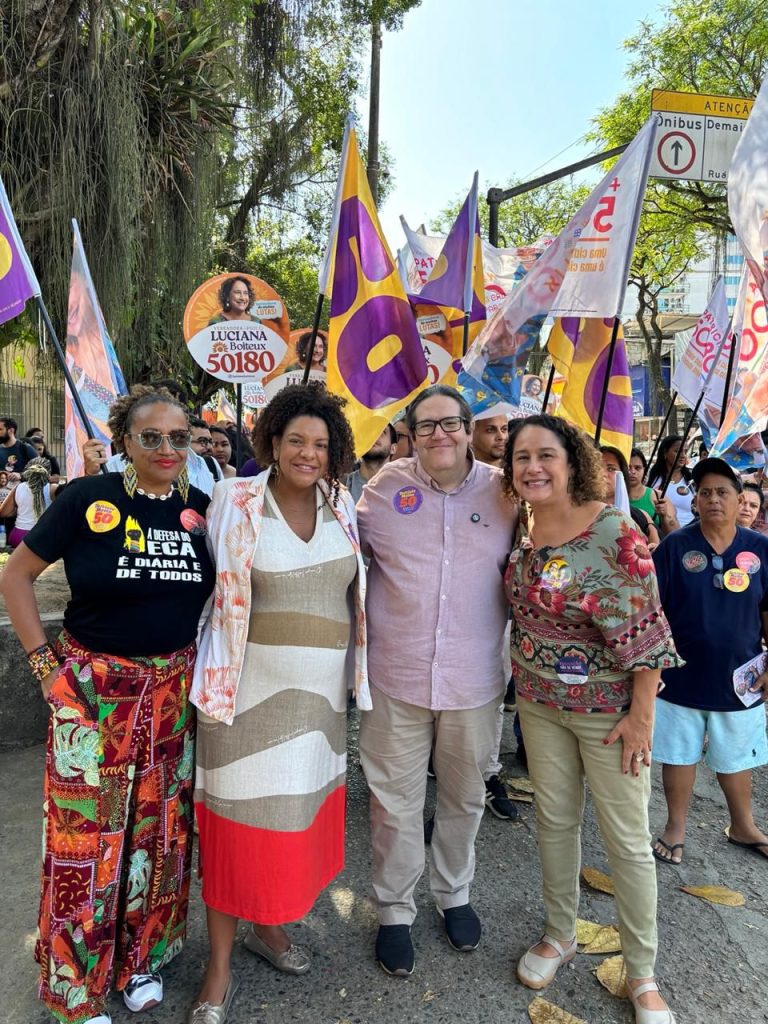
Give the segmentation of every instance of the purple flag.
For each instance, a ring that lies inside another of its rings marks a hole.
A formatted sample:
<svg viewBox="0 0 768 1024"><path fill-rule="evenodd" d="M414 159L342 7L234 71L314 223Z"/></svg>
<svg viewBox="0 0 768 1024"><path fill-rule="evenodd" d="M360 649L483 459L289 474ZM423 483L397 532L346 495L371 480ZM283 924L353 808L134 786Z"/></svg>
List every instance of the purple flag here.
<svg viewBox="0 0 768 1024"><path fill-rule="evenodd" d="M28 299L40 293L40 287L30 263L17 228L3 184L0 178L0 324L14 318L23 312Z"/></svg>

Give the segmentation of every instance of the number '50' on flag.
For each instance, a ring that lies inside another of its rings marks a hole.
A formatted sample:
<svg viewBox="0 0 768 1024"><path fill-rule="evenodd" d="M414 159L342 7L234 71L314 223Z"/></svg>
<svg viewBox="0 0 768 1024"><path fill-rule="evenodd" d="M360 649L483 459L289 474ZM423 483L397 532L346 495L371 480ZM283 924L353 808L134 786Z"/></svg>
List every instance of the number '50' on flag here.
<svg viewBox="0 0 768 1024"><path fill-rule="evenodd" d="M395 262L385 241L359 152L354 127L348 123L345 135L334 219L327 253L320 276L320 293L327 294L330 281L330 311L327 388L347 399L346 415L351 424L357 455L367 452L386 425L426 383L427 367L418 330Z"/></svg>

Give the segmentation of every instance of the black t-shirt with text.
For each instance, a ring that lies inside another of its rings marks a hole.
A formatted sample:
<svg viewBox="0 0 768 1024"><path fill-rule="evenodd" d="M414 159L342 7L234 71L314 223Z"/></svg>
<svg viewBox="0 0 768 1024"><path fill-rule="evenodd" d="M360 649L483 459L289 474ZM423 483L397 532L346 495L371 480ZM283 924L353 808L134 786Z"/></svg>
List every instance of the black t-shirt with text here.
<svg viewBox="0 0 768 1024"><path fill-rule="evenodd" d="M164 654L183 648L195 639L199 617L214 585L214 569L206 544L205 512L210 498L192 486L186 506L177 490L165 502L138 494L130 499L125 491L121 473L74 480L69 483L23 540L29 550L48 563L63 559L71 594L63 623L79 643L95 652L130 657Z"/></svg>
<svg viewBox="0 0 768 1024"><path fill-rule="evenodd" d="M5 470L9 473L21 473L28 462L37 457L37 451L27 443L16 439L13 445L9 446L0 445L0 470Z"/></svg>

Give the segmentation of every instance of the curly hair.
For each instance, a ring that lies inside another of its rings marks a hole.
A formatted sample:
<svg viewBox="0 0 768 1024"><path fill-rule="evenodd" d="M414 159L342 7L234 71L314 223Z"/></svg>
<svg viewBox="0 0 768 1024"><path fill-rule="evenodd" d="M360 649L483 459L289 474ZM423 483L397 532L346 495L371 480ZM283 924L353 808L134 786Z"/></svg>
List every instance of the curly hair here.
<svg viewBox="0 0 768 1024"><path fill-rule="evenodd" d="M527 427L540 427L553 433L566 453L568 464L572 471L570 494L574 504L580 505L590 501L603 501L605 488L602 458L592 439L584 432L562 419L546 414L539 414L522 419L511 420L503 461L503 489L510 498L517 498L513 482L513 458L515 443L521 431Z"/></svg>
<svg viewBox="0 0 768 1024"><path fill-rule="evenodd" d="M253 431L253 442L257 462L264 467L273 464L273 439L282 437L289 423L299 416L310 416L322 419L327 426L329 437L327 482L331 488L333 504L337 503L341 478L350 470L354 461L354 441L350 426L343 412L346 400L327 391L321 382L310 382L306 385L294 385L283 388L272 400L258 418Z"/></svg>
<svg viewBox="0 0 768 1024"><path fill-rule="evenodd" d="M221 285L218 292L218 299L223 311L227 312L230 308L230 297L231 291L234 285L238 281L246 285L249 297L249 310L256 300L256 296L250 283L245 277L234 275L232 277L228 277Z"/></svg>
<svg viewBox="0 0 768 1024"><path fill-rule="evenodd" d="M115 451L121 455L125 455L124 435L131 433L131 426L136 412L141 408L154 404L163 404L172 406L181 410L188 419L188 412L184 405L175 398L166 388L143 385L134 385L130 390L129 394L120 396L115 400L110 408L107 424Z"/></svg>
<svg viewBox="0 0 768 1024"><path fill-rule="evenodd" d="M312 331L307 331L300 336L296 344L296 354L298 359L302 365L306 365L307 359L312 362L312 353L309 352L310 343L312 340ZM323 344L323 359L327 358L328 347L326 338L322 332L318 332L317 337Z"/></svg>

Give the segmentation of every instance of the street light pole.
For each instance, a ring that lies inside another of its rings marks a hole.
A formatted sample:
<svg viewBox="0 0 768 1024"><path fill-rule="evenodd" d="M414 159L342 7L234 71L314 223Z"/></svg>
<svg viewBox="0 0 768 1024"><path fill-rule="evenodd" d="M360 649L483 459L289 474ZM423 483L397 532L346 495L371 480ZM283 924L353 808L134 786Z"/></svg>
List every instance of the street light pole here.
<svg viewBox="0 0 768 1024"><path fill-rule="evenodd" d="M374 203L378 204L379 162L378 158L379 140L379 106L380 84L380 55L382 42L381 23L377 18L372 22L371 31L371 71L369 111L367 176Z"/></svg>

